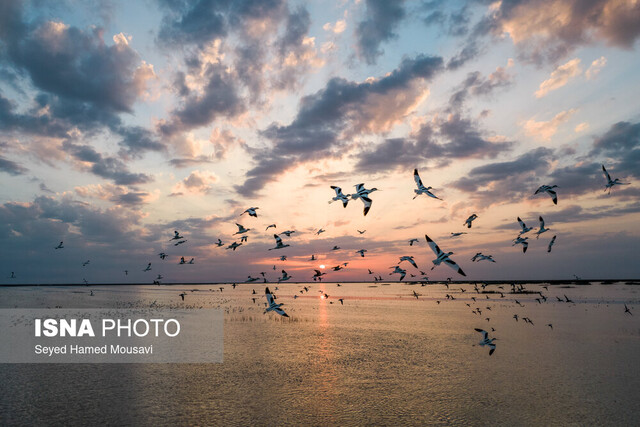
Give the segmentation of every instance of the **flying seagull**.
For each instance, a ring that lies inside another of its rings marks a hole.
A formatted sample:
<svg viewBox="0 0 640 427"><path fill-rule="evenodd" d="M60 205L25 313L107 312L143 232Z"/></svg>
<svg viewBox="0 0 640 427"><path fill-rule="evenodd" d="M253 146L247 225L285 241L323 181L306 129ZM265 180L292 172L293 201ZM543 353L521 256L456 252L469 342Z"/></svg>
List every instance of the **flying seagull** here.
<svg viewBox="0 0 640 427"><path fill-rule="evenodd" d="M240 234L248 232L250 229L244 227L243 225L236 223L238 230L234 235L236 234Z"/></svg>
<svg viewBox="0 0 640 427"><path fill-rule="evenodd" d="M466 276L462 269L456 263L448 257L454 253L452 252L446 253L442 251L434 241L430 239L428 235L424 234L428 244L437 257L436 259L431 262L435 265L431 268L432 270L443 262L463 276Z"/></svg>
<svg viewBox="0 0 640 427"><path fill-rule="evenodd" d="M517 244L522 244L523 253L525 253L527 251L528 245L528 237L521 238L523 237L519 236L513 241L512 247L513 246L515 246Z"/></svg>
<svg viewBox="0 0 640 427"><path fill-rule="evenodd" d="M346 195L342 193L342 189L339 187L335 186L331 186L331 188L335 191L336 195L336 196L331 199L328 203L332 203L336 201L340 201L343 203L343 207L346 208L349 200L350 195Z"/></svg>
<svg viewBox="0 0 640 427"><path fill-rule="evenodd" d="M290 316L281 308L284 304L283 303L277 304L273 295L267 286L264 291L265 295L267 298L267 307L264 312L272 311L277 313L281 316L288 317Z"/></svg>
<svg viewBox="0 0 640 427"><path fill-rule="evenodd" d="M517 217L517 220L521 228L520 235L524 234L532 230L534 228L530 227L527 227L525 223L522 221L520 217Z"/></svg>
<svg viewBox="0 0 640 427"><path fill-rule="evenodd" d="M612 187L616 185L628 185L631 183L624 183L619 180L619 178L615 178L615 180L612 180L609 174L606 170L604 165L602 165L602 169L606 179L607 179L607 185L606 183L604 192L608 190L609 194L610 194Z"/></svg>
<svg viewBox="0 0 640 427"><path fill-rule="evenodd" d="M403 269L396 265L388 268L394 268L394 271L390 273L390 275L395 273L400 274L400 279L398 280L402 281L404 278L406 274L406 270Z"/></svg>
<svg viewBox="0 0 640 427"><path fill-rule="evenodd" d="M417 194L412 198L414 199L420 195L423 194L429 195L427 196L440 200L442 200L429 191L433 188L431 186L427 187L424 186L422 182L417 169L414 169L414 179L418 188L413 191Z"/></svg>
<svg viewBox="0 0 640 427"><path fill-rule="evenodd" d="M257 215L256 210L260 208L257 207L251 207L247 209L240 215L247 213L250 215L248 216L257 217Z"/></svg>
<svg viewBox="0 0 640 427"><path fill-rule="evenodd" d="M559 186L555 185L550 186L546 185L542 185L535 191L534 195L539 193L543 193L545 192L552 198L553 202L553 203L557 205L557 193L553 189Z"/></svg>
<svg viewBox="0 0 640 427"><path fill-rule="evenodd" d="M148 263L147 267L143 270L144 272L152 270L151 269L151 263Z"/></svg>
<svg viewBox="0 0 640 427"><path fill-rule="evenodd" d="M450 237L452 238L457 237L463 234L468 234L465 232L450 232L451 236Z"/></svg>
<svg viewBox="0 0 640 427"><path fill-rule="evenodd" d="M625 313L629 313L631 316L632 314L631 312L625 303L624 305L625 309Z"/></svg>
<svg viewBox="0 0 640 427"><path fill-rule="evenodd" d="M158 254L159 257L164 260L167 256L167 254L163 252L162 252Z"/></svg>
<svg viewBox="0 0 640 427"><path fill-rule="evenodd" d="M534 234L536 234L536 239L538 239L540 234L550 230L549 228L545 228L544 221L545 220L541 217L543 216L539 216L539 221L540 225L538 231Z"/></svg>
<svg viewBox="0 0 640 427"><path fill-rule="evenodd" d="M552 246L554 245L557 235L554 235L549 243L548 247L547 252L551 252Z"/></svg>
<svg viewBox="0 0 640 427"><path fill-rule="evenodd" d="M415 261L413 256L401 256L400 259L399 263L401 263L403 261L407 261L410 263L417 269L418 267Z"/></svg>
<svg viewBox="0 0 640 427"><path fill-rule="evenodd" d="M269 248L269 250L280 249L291 246L288 244L283 244L282 239L276 234L274 234L274 237L276 241L276 247L273 248Z"/></svg>
<svg viewBox="0 0 640 427"><path fill-rule="evenodd" d="M276 225L277 224L271 224L267 226L265 230L265 231L269 229L270 228L277 228Z"/></svg>
<svg viewBox="0 0 640 427"><path fill-rule="evenodd" d="M176 229L174 232L174 235L170 241L173 240L178 240L183 239L183 235L182 237Z"/></svg>
<svg viewBox="0 0 640 427"><path fill-rule="evenodd" d="M63 243L63 241L62 241L53 249L60 249L64 248Z"/></svg>
<svg viewBox="0 0 640 427"><path fill-rule="evenodd" d="M493 338L489 339L488 334L486 331L478 328L475 328L476 331L481 333L482 335L483 333L483 338L479 343L480 346L487 346L490 348L489 355L492 355L495 350L496 346L494 342L497 338Z"/></svg>
<svg viewBox="0 0 640 427"><path fill-rule="evenodd" d="M409 246L413 246L414 243L418 243L419 241L419 239L415 238L413 238L409 240Z"/></svg>
<svg viewBox="0 0 640 427"><path fill-rule="evenodd" d="M222 242L220 238L218 238L218 240L215 244L219 247L223 246L224 243Z"/></svg>
<svg viewBox="0 0 640 427"><path fill-rule="evenodd" d="M243 244L241 243L233 242L233 243L226 247L226 249L232 249L233 251L237 250L235 249Z"/></svg>
<svg viewBox="0 0 640 427"><path fill-rule="evenodd" d="M292 276L289 276L287 272L284 270L282 270L282 275L278 280L278 282L285 281L291 279Z"/></svg>
<svg viewBox="0 0 640 427"><path fill-rule="evenodd" d="M369 211L372 204L372 200L370 199L369 194L373 192L378 190L377 188L367 189L364 186L364 182L359 184L355 185L356 189L356 193L351 195L352 200L361 199L364 205L364 216L366 216Z"/></svg>
<svg viewBox="0 0 640 427"><path fill-rule="evenodd" d="M361 235L365 233L366 231L367 230L362 230L362 231L358 229L357 228L357 232Z"/></svg>
<svg viewBox="0 0 640 427"><path fill-rule="evenodd" d="M473 214L467 218L463 225L466 225L468 229L472 227L472 222L478 217L475 213Z"/></svg>
<svg viewBox="0 0 640 427"><path fill-rule="evenodd" d="M361 249L355 252L358 253L362 256L360 257L362 257L366 256L363 254L368 251L365 249Z"/></svg>

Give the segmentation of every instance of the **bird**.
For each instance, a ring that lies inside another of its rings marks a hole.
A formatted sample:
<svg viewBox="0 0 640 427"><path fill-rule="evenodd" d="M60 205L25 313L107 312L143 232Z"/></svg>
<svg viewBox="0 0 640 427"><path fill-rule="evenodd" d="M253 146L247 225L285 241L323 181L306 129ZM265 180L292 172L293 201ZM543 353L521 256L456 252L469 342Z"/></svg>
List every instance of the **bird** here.
<svg viewBox="0 0 640 427"><path fill-rule="evenodd" d="M13 272L11 272L10 278L16 278L15 273Z"/></svg>
<svg viewBox="0 0 640 427"><path fill-rule="evenodd" d="M551 252L552 246L554 245L557 235L554 235L548 245L547 252Z"/></svg>
<svg viewBox="0 0 640 427"><path fill-rule="evenodd" d="M272 311L284 317L289 317L288 315L281 307L283 303L276 304L274 296L270 291L268 287L265 287L265 295L267 299L267 307L264 312L265 314L270 311Z"/></svg>
<svg viewBox="0 0 640 427"><path fill-rule="evenodd" d="M167 256L167 254L163 252L162 252L158 254L159 257L164 260Z"/></svg>
<svg viewBox="0 0 640 427"><path fill-rule="evenodd" d="M182 298L182 301L184 301L186 294L185 292L182 293L178 295Z"/></svg>
<svg viewBox="0 0 640 427"><path fill-rule="evenodd" d="M330 250L337 251L335 250L340 250L340 247L336 245Z"/></svg>
<svg viewBox="0 0 640 427"><path fill-rule="evenodd" d="M420 195L423 194L429 195L427 196L440 200L442 200L429 191L433 188L431 186L427 187L424 186L422 182L417 169L414 169L414 179L418 188L413 191L417 194L412 198L414 199Z"/></svg>
<svg viewBox="0 0 640 427"><path fill-rule="evenodd" d="M489 355L491 356L495 350L496 346L494 342L497 338L493 338L489 339L488 334L485 330L477 328L474 329L484 335L482 339L479 343L480 346L487 346L490 348Z"/></svg>
<svg viewBox="0 0 640 427"><path fill-rule="evenodd" d="M177 230L174 231L174 235L170 240L170 241L174 240L178 240L183 239L183 235L182 237Z"/></svg>
<svg viewBox="0 0 640 427"><path fill-rule="evenodd" d="M485 260L495 263L496 262L492 257L492 255L488 255L480 254L477 259L477 263L478 262Z"/></svg>
<svg viewBox="0 0 640 427"><path fill-rule="evenodd" d="M250 229L244 227L243 225L236 223L238 230L234 235L236 234L240 234L248 232Z"/></svg>
<svg viewBox="0 0 640 427"><path fill-rule="evenodd" d="M291 246L288 244L283 244L283 242L281 238L276 234L273 235L276 241L276 246L273 248L269 248L268 250L280 249Z"/></svg>
<svg viewBox="0 0 640 427"><path fill-rule="evenodd" d="M248 216L257 217L257 215L256 210L260 208L257 207L251 207L247 209L240 215L247 213L250 215Z"/></svg>
<svg viewBox="0 0 640 427"><path fill-rule="evenodd" d="M194 258L191 258L189 262L186 264L194 264L195 260Z"/></svg>
<svg viewBox="0 0 640 427"><path fill-rule="evenodd" d="M62 241L53 249L60 249L64 248L63 243L63 241Z"/></svg>
<svg viewBox="0 0 640 427"><path fill-rule="evenodd" d="M534 195L545 192L551 197L554 204L557 205L557 193L553 189L559 187L556 185L549 186L547 185L542 185L535 191Z"/></svg>
<svg viewBox="0 0 640 427"><path fill-rule="evenodd" d="M607 183L605 186L604 192L608 190L609 194L610 194L612 188L616 185L628 185L631 183L624 183L619 180L619 178L615 178L615 180L612 180L604 165L602 165L602 169L606 179L607 179Z"/></svg>
<svg viewBox="0 0 640 427"><path fill-rule="evenodd" d="M345 304L344 303L344 301L341 297L340 299L337 300L340 301L341 305Z"/></svg>
<svg viewBox="0 0 640 427"><path fill-rule="evenodd" d="M413 296L417 299L419 299L420 294L418 294L414 289L413 292Z"/></svg>
<svg viewBox="0 0 640 427"><path fill-rule="evenodd" d="M627 313L631 315L632 315L631 311L630 310L627 306L628 305L624 304L625 309L625 313Z"/></svg>
<svg viewBox="0 0 640 427"><path fill-rule="evenodd" d="M520 217L517 217L517 220L521 228L521 231L518 233L521 235L526 233L532 230L534 228L530 227L527 227Z"/></svg>
<svg viewBox="0 0 640 427"><path fill-rule="evenodd" d="M478 217L475 213L473 214L467 218L463 225L466 225L468 229L472 227L472 222Z"/></svg>
<svg viewBox="0 0 640 427"><path fill-rule="evenodd" d="M287 237L291 237L291 234L295 233L295 231L288 230L281 233L282 234L283 234L287 236Z"/></svg>
<svg viewBox="0 0 640 427"><path fill-rule="evenodd" d="M540 225L538 231L534 234L536 234L536 239L538 239L540 234L550 230L549 228L545 228L544 221L545 220L541 217L543 216L539 216L539 221Z"/></svg>
<svg viewBox="0 0 640 427"><path fill-rule="evenodd" d="M452 238L457 237L463 234L468 234L465 232L450 232L451 236L450 237Z"/></svg>
<svg viewBox="0 0 640 427"><path fill-rule="evenodd" d="M177 241L174 245L174 246L178 246L187 242L187 240L179 240L181 241Z"/></svg>
<svg viewBox="0 0 640 427"><path fill-rule="evenodd" d="M548 326L549 326L551 330L553 330L553 326L550 322L550 324L545 325Z"/></svg>
<svg viewBox="0 0 640 427"><path fill-rule="evenodd" d="M277 228L276 225L277 224L271 224L267 226L265 230L265 231L269 229L270 228Z"/></svg>
<svg viewBox="0 0 640 427"><path fill-rule="evenodd" d="M219 237L218 240L215 244L219 247L223 246L224 244Z"/></svg>
<svg viewBox="0 0 640 427"><path fill-rule="evenodd" d="M521 238L523 237L519 236L513 241L512 247L513 246L515 246L517 244L522 244L523 253L525 253L527 251L528 245L528 237Z"/></svg>
<svg viewBox="0 0 640 427"><path fill-rule="evenodd" d="M370 199L369 194L373 192L378 190L377 188L367 189L364 186L364 182L359 184L355 185L356 193L351 195L352 200L361 199L364 205L364 209L363 211L365 217L369 211L372 204L372 200Z"/></svg>
<svg viewBox="0 0 640 427"><path fill-rule="evenodd" d="M400 274L400 279L398 280L402 281L404 278L406 274L406 270L403 269L396 265L388 268L394 268L394 271L390 273L390 275L395 273Z"/></svg>
<svg viewBox="0 0 640 427"><path fill-rule="evenodd" d="M88 265L89 263L90 265L90 260L88 260L82 263L83 268L84 267Z"/></svg>
<svg viewBox="0 0 640 427"><path fill-rule="evenodd" d="M340 265L339 265L332 267L333 272L334 271L338 271L342 269L344 269L344 267Z"/></svg>
<svg viewBox="0 0 640 427"><path fill-rule="evenodd" d="M415 268L418 268L413 256L403 256L398 259L400 259L399 263L401 263L403 261L407 261L412 264Z"/></svg>
<svg viewBox="0 0 640 427"><path fill-rule="evenodd" d="M316 235L320 235L322 233L326 231L327 230L325 230L322 228L321 228L316 231Z"/></svg>
<svg viewBox="0 0 640 427"><path fill-rule="evenodd" d="M287 260L287 256L285 255L283 255L279 257L280 261L285 261Z"/></svg>
<svg viewBox="0 0 640 427"><path fill-rule="evenodd" d="M339 187L335 186L331 186L331 188L335 191L336 195L336 196L331 199L328 203L330 204L336 201L340 201L343 203L343 207L346 208L349 200L350 195L346 195L342 193L342 189Z"/></svg>
<svg viewBox="0 0 640 427"><path fill-rule="evenodd" d="M414 243L418 243L419 241L419 239L415 238L413 238L409 240L409 246L413 246Z"/></svg>
<svg viewBox="0 0 640 427"><path fill-rule="evenodd" d="M428 244L437 257L436 259L431 262L435 265L431 268L432 270L443 262L444 262L453 269L463 276L466 276L462 269L456 263L448 257L454 253L452 252L446 253L442 251L434 241L430 239L428 235L424 234Z"/></svg>
<svg viewBox="0 0 640 427"><path fill-rule="evenodd" d="M316 259L315 254L312 254L309 260L309 261L313 261L317 260L317 257Z"/></svg>
<svg viewBox="0 0 640 427"><path fill-rule="evenodd" d="M186 263L185 258L184 260L184 256L182 256L180 260L179 264L181 264L181 265Z"/></svg>
<svg viewBox="0 0 640 427"><path fill-rule="evenodd" d="M278 282L285 281L291 279L292 276L289 276L287 272L284 270L282 270L282 275L278 280Z"/></svg>
<svg viewBox="0 0 640 427"><path fill-rule="evenodd" d="M232 249L234 252L240 245L241 247L242 243L233 242L233 243L226 247L226 249Z"/></svg>
<svg viewBox="0 0 640 427"><path fill-rule="evenodd" d="M322 276L326 274L327 273L321 272L322 271L315 269L317 270L314 270L315 273L313 277L314 280L319 279L321 279Z"/></svg>
<svg viewBox="0 0 640 427"><path fill-rule="evenodd" d="M144 272L152 270L151 269L151 263L148 263L147 267L143 270ZM126 270L125 269L125 273L128 274Z"/></svg>
<svg viewBox="0 0 640 427"><path fill-rule="evenodd" d="M568 303L572 303L574 302L565 295L567 294L564 294L565 302Z"/></svg>
<svg viewBox="0 0 640 427"><path fill-rule="evenodd" d="M357 229L356 231L361 235L365 233L366 231L367 230L362 230L362 231Z"/></svg>
<svg viewBox="0 0 640 427"><path fill-rule="evenodd" d="M363 254L368 251L365 249L361 249L355 252L358 253L362 256L360 257L362 257L366 256Z"/></svg>

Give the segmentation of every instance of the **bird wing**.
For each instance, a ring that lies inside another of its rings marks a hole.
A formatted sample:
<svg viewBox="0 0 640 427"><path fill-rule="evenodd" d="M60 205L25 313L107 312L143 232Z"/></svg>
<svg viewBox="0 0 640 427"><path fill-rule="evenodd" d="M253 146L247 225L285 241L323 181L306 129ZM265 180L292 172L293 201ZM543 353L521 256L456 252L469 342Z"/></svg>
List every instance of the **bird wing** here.
<svg viewBox="0 0 640 427"><path fill-rule="evenodd" d="M457 264L456 262L448 258L444 260L444 262L463 276L467 276L466 275L463 271Z"/></svg>
<svg viewBox="0 0 640 427"><path fill-rule="evenodd" d="M281 308L279 307L277 307L272 310L274 311L278 314L284 317L289 317L287 313Z"/></svg>
<svg viewBox="0 0 640 427"><path fill-rule="evenodd" d="M606 170L604 165L602 165L602 169L606 179L607 179L608 182L611 181L611 178L609 174Z"/></svg>
<svg viewBox="0 0 640 427"><path fill-rule="evenodd" d="M360 184L355 185L356 191L357 192L359 192L364 189L364 183L360 183Z"/></svg>
<svg viewBox="0 0 640 427"><path fill-rule="evenodd" d="M414 169L414 179L418 188L421 189L424 187L424 186L418 173L417 169Z"/></svg>
<svg viewBox="0 0 640 427"><path fill-rule="evenodd" d="M440 256L443 252L435 242L428 237L429 236L425 234L425 238L426 238L428 244L432 250L436 255L436 256Z"/></svg>
<svg viewBox="0 0 640 427"><path fill-rule="evenodd" d="M335 192L337 197L340 197L342 194L342 189L339 187L335 186L331 186L332 190L333 188Z"/></svg>
<svg viewBox="0 0 640 427"><path fill-rule="evenodd" d="M539 215L540 229L544 228L544 219L540 216Z"/></svg>
<svg viewBox="0 0 640 427"><path fill-rule="evenodd" d="M361 198L364 204L364 216L366 216L372 204L372 200L368 197L364 196L361 196Z"/></svg>
<svg viewBox="0 0 640 427"><path fill-rule="evenodd" d="M551 190L547 190L548 194L551 196L554 203L555 204L557 205L557 193L555 191Z"/></svg>
<svg viewBox="0 0 640 427"><path fill-rule="evenodd" d="M419 268L418 267L415 261L411 258L409 258L408 260L415 268Z"/></svg>
<svg viewBox="0 0 640 427"><path fill-rule="evenodd" d="M520 217L517 217L518 222L520 226L523 229L521 230L525 230L526 228L526 224L522 221Z"/></svg>
<svg viewBox="0 0 640 427"><path fill-rule="evenodd" d="M282 239L276 234L274 234L274 237L276 241L276 245L279 246L283 245L282 244Z"/></svg>
<svg viewBox="0 0 640 427"><path fill-rule="evenodd" d="M483 335L483 339L487 339L488 337L488 332L482 329L476 328L475 329L476 331L482 333Z"/></svg>

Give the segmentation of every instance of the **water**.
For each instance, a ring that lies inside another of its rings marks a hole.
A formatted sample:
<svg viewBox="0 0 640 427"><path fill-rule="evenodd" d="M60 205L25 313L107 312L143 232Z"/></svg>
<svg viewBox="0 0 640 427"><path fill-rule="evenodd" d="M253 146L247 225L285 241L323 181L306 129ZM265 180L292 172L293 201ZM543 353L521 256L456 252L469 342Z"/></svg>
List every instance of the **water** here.
<svg viewBox="0 0 640 427"><path fill-rule="evenodd" d="M622 284L567 287L527 285L527 290L541 290L549 302L538 305L535 294L523 295L476 294L471 285L429 286L350 284L342 285L312 283L309 293L299 294L300 284L269 284L291 318L263 313L264 284L241 284L234 290L228 284L221 292L218 285L83 287L32 287L0 289L3 307L146 307L152 304L163 307L219 307L225 310L224 364L0 365L0 415L2 424L180 424L303 425L359 424L534 425L635 424L638 416L637 394L640 384L640 312L625 315L623 302L634 309L639 303L638 287ZM491 357L486 347L476 346L481 337L473 328L495 328L497 349ZM511 318L515 313L534 322L532 326ZM566 294L575 304L559 303L555 297ZM320 299L318 289L330 294L328 299ZM184 303L177 294L187 291ZM509 291L492 285L486 289ZM457 298L453 301L445 299L447 293ZM414 290L422 295L417 299L411 295ZM471 313L478 306L483 314ZM515 305L517 298L525 307Z"/></svg>

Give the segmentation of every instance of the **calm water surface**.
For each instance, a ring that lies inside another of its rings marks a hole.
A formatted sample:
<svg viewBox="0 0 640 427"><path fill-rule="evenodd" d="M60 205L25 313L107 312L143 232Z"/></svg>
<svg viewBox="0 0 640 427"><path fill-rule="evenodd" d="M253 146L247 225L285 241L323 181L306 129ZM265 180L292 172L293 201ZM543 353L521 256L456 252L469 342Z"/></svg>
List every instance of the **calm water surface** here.
<svg viewBox="0 0 640 427"><path fill-rule="evenodd" d="M0 425L86 424L167 425L288 425L436 424L453 425L637 425L640 410L637 399L640 383L640 287L622 284L571 287L527 285L527 290L542 291L548 302L536 303L537 294L512 296L509 285L486 287L505 294L477 294L469 284L419 286L393 283L389 285L313 283L308 293L299 294L302 284L280 284L276 293L290 319L263 313L264 284L241 284L234 290L227 284L221 292L218 285L83 287L21 287L0 289L0 307L52 307L77 308L100 307L219 307L225 310L224 364L50 364L0 365ZM480 336L473 328L495 329L497 351L490 357L487 348L477 346ZM532 319L534 326L512 318L514 314ZM575 304L556 301L566 294ZM624 303L631 307L634 315L624 314ZM187 291L184 303L177 294ZM321 300L319 289L330 295Z"/></svg>

